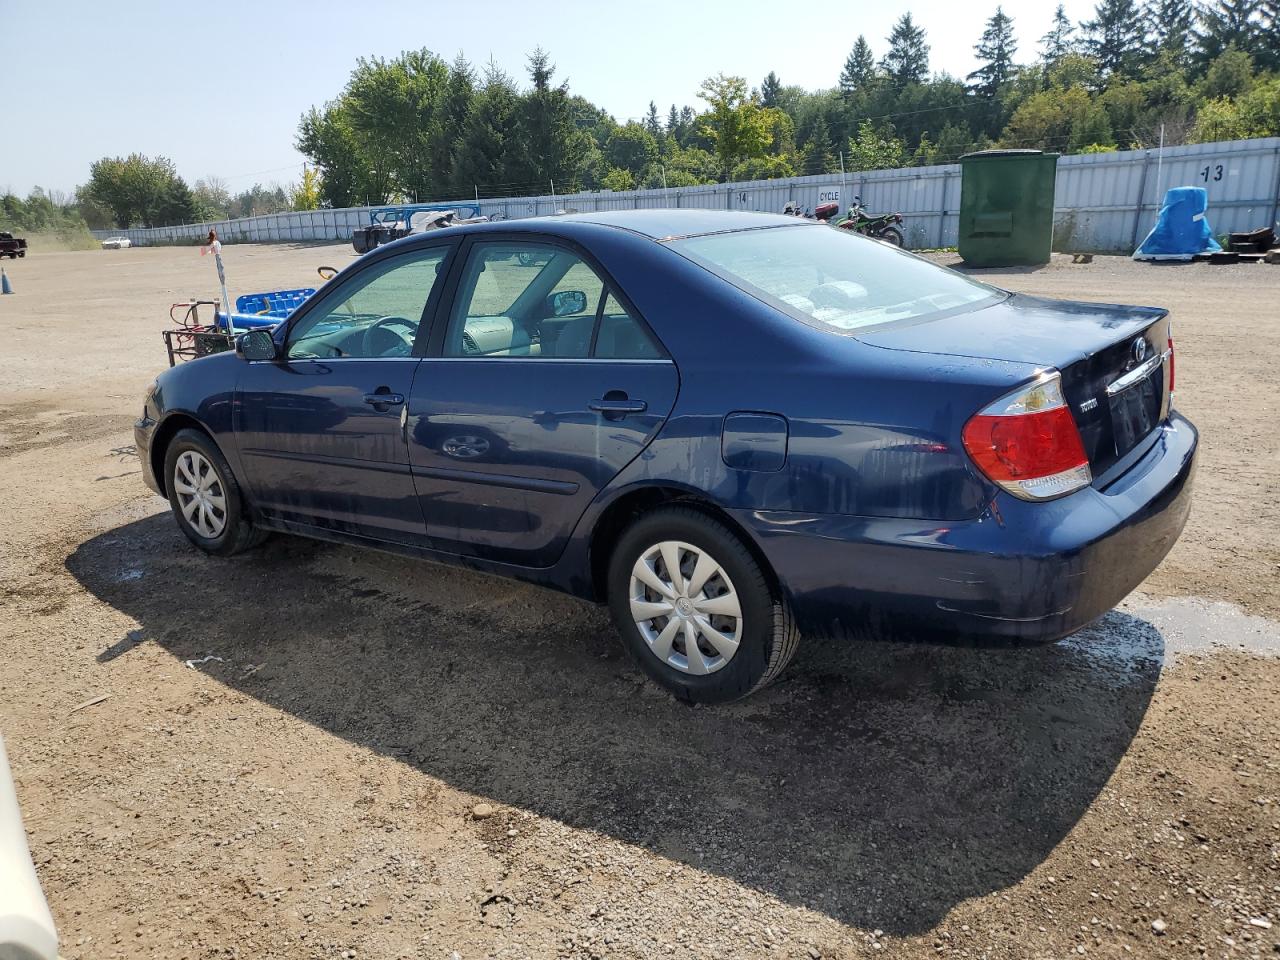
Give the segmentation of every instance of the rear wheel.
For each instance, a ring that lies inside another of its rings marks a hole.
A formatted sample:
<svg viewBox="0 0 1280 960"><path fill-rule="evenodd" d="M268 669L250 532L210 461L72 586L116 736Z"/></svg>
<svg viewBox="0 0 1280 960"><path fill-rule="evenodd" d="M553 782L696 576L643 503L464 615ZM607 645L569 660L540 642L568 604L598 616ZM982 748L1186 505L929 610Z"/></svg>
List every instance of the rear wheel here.
<svg viewBox="0 0 1280 960"><path fill-rule="evenodd" d="M885 227L877 234L877 238L900 248L905 246L904 238L900 230L895 227Z"/></svg>
<svg viewBox="0 0 1280 960"><path fill-rule="evenodd" d="M175 435L167 448L165 458L165 480L173 514L181 530L194 545L212 555L229 556L261 543L266 534L255 529L246 517L241 492L229 465L217 447L207 435L195 429L183 429Z"/></svg>
<svg viewBox="0 0 1280 960"><path fill-rule="evenodd" d="M664 507L641 517L620 538L611 557L608 579L610 614L632 655L649 676L684 701L718 704L742 698L776 679L793 657L800 638L787 604L772 588L758 562L733 531L717 520L692 507Z"/></svg>

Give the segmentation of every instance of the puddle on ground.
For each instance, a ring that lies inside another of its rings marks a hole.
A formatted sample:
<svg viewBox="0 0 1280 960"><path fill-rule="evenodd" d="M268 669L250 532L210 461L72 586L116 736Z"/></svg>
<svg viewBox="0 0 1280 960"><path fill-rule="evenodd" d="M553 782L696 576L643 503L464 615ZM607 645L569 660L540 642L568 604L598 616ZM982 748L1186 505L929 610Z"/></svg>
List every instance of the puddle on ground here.
<svg viewBox="0 0 1280 960"><path fill-rule="evenodd" d="M1098 622L1062 641L1061 645L1100 665L1130 671L1177 660L1180 654L1236 652L1268 656L1280 656L1280 622L1249 614L1233 604L1194 597L1156 599L1135 592Z"/></svg>

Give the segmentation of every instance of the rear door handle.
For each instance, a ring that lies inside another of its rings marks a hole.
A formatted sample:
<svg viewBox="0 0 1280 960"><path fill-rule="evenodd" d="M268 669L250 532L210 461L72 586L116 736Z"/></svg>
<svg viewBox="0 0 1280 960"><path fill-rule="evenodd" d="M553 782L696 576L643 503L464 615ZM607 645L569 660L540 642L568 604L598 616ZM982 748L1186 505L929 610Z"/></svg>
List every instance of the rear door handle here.
<svg viewBox="0 0 1280 960"><path fill-rule="evenodd" d="M373 393L364 395L364 402L377 407L398 406L404 404L404 398L402 394L388 393Z"/></svg>
<svg viewBox="0 0 1280 960"><path fill-rule="evenodd" d="M644 400L630 399L594 399L588 405L589 409L603 414L607 416L620 416L632 413L644 413L647 409L647 404Z"/></svg>

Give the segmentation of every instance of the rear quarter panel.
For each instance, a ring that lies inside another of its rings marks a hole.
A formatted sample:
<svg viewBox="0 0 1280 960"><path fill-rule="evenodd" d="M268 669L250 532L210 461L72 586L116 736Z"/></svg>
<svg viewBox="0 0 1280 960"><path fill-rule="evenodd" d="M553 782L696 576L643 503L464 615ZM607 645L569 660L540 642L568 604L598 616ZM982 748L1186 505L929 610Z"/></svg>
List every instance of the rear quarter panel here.
<svg viewBox="0 0 1280 960"><path fill-rule="evenodd" d="M994 489L974 471L959 439L963 425L981 406L1036 374L1033 364L883 349L804 325L724 282L663 245L608 229L592 243L594 250L661 339L680 369L682 392L660 436L616 479L613 490L636 485L670 483L701 491L726 508L775 510L907 518L962 519L980 516ZM780 471L731 469L722 456L722 432L725 416L738 411L779 414L787 421L786 460Z"/></svg>

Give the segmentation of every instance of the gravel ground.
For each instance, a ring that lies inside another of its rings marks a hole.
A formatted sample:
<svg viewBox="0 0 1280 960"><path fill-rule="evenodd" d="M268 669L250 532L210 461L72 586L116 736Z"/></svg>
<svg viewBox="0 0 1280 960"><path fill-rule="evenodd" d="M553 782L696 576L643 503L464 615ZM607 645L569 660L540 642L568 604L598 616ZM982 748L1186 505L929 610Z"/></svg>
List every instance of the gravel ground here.
<svg viewBox="0 0 1280 960"><path fill-rule="evenodd" d="M385 555L281 537L233 561L211 561L191 549L141 482L129 432L146 385L165 361L159 337L169 302L213 290L212 265L191 248L43 254L8 269L17 294L0 299L0 497L0 714L38 867L69 958L535 958L1245 956L1280 952L1280 458L1275 439L1278 269L1262 265L1158 267L1110 258L983 274L1009 288L1084 299L1163 304L1175 309L1180 407L1202 428L1203 452L1191 525L1164 565L1101 623L1051 648L1011 650L808 642L784 682L740 705L696 710L672 702L629 665L600 610L526 586ZM239 290L305 285L319 263L346 264L349 247L235 246L225 248L230 281Z"/></svg>

